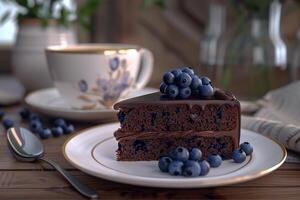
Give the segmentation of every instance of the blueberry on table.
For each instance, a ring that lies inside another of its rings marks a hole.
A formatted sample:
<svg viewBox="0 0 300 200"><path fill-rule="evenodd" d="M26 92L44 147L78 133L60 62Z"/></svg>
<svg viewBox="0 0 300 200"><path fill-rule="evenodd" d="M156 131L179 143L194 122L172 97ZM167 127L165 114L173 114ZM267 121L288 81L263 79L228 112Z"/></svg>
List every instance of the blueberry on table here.
<svg viewBox="0 0 300 200"><path fill-rule="evenodd" d="M8 129L14 126L14 121L13 120L9 118L5 118L2 122L2 123L6 130L7 129Z"/></svg>
<svg viewBox="0 0 300 200"><path fill-rule="evenodd" d="M59 137L59 136L63 135L64 131L62 127L54 127L50 130L52 131L52 135L55 137Z"/></svg>
<svg viewBox="0 0 300 200"><path fill-rule="evenodd" d="M201 159L202 155L202 153L200 149L196 148L192 148L190 152L189 153L189 160L195 160L196 161Z"/></svg>
<svg viewBox="0 0 300 200"><path fill-rule="evenodd" d="M169 166L172 161L173 160L169 157L161 157L159 160L158 164L159 168L162 172L168 172L168 170Z"/></svg>
<svg viewBox="0 0 300 200"><path fill-rule="evenodd" d="M222 163L222 159L220 155L216 154L211 154L213 155L208 156L208 159L207 160L211 167L214 168L219 167Z"/></svg>
<svg viewBox="0 0 300 200"><path fill-rule="evenodd" d="M5 112L4 111L0 111L0 119L1 119L5 116Z"/></svg>
<svg viewBox="0 0 300 200"><path fill-rule="evenodd" d="M172 161L169 166L168 169L169 174L176 176L180 175L182 174L182 170L184 163L180 161Z"/></svg>
<svg viewBox="0 0 300 200"><path fill-rule="evenodd" d="M205 85L211 85L211 81L208 77L202 76L204 77L201 77L202 84Z"/></svg>
<svg viewBox="0 0 300 200"><path fill-rule="evenodd" d="M181 88L179 91L179 97L182 99L186 99L190 97L191 95L191 91L190 87L185 87L187 88Z"/></svg>
<svg viewBox="0 0 300 200"><path fill-rule="evenodd" d="M31 131L35 133L36 133L41 129L43 128L42 123L40 121L36 120L32 120L31 122L30 120L29 126Z"/></svg>
<svg viewBox="0 0 300 200"><path fill-rule="evenodd" d="M190 86L192 90L194 90L198 88L202 85L202 81L201 80L198 76L194 75L192 78L192 81Z"/></svg>
<svg viewBox="0 0 300 200"><path fill-rule="evenodd" d="M214 90L212 86L210 85L201 85L199 88L200 95L204 97L208 97L213 96L214 92Z"/></svg>
<svg viewBox="0 0 300 200"><path fill-rule="evenodd" d="M62 127L67 125L67 124L65 120L61 118L57 118L59 119L55 119L53 122L54 127L55 126L59 126Z"/></svg>
<svg viewBox="0 0 300 200"><path fill-rule="evenodd" d="M73 125L71 124L63 126L62 126L64 133L65 134L69 134L75 131L75 129Z"/></svg>
<svg viewBox="0 0 300 200"><path fill-rule="evenodd" d="M169 72L168 72L163 75L163 79L164 83L169 84L173 84L175 80L175 77L173 73Z"/></svg>
<svg viewBox="0 0 300 200"><path fill-rule="evenodd" d="M169 98L176 98L178 95L179 91L177 86L172 84L173 85L169 85L166 89L166 93Z"/></svg>
<svg viewBox="0 0 300 200"><path fill-rule="evenodd" d="M184 88L189 87L192 81L192 79L190 75L184 72L182 72L176 79L177 86L181 88Z"/></svg>
<svg viewBox="0 0 300 200"><path fill-rule="evenodd" d="M179 69L175 69L170 72L176 77L174 78L176 78L183 72Z"/></svg>
<svg viewBox="0 0 300 200"><path fill-rule="evenodd" d="M199 175L202 176L204 176L208 174L210 170L210 164L205 160L201 160L203 161L199 161L199 166L200 164L201 171Z"/></svg>
<svg viewBox="0 0 300 200"><path fill-rule="evenodd" d="M247 155L251 155L253 153L253 149L252 145L248 142L245 142L241 144L240 147L246 154Z"/></svg>
<svg viewBox="0 0 300 200"><path fill-rule="evenodd" d="M235 149L232 154L232 159L235 160L233 161L237 163L241 163L244 162L246 159L246 155L244 151L240 148L241 149Z"/></svg>
<svg viewBox="0 0 300 200"><path fill-rule="evenodd" d="M24 108L19 112L19 113L22 119L24 120L29 118L30 116L30 111L28 109Z"/></svg>
<svg viewBox="0 0 300 200"><path fill-rule="evenodd" d="M52 133L50 129L48 128L44 128L46 129L40 129L38 132L39 135L41 139L47 139L51 137Z"/></svg>
<svg viewBox="0 0 300 200"><path fill-rule="evenodd" d="M200 166L198 162L191 160L189 160L185 162L183 167L183 171L182 172L183 176L192 177L194 177L199 176L200 172L201 172L201 170Z"/></svg>
<svg viewBox="0 0 300 200"><path fill-rule="evenodd" d="M160 92L164 94L166 93L166 88L169 86L163 82L160 84Z"/></svg>
<svg viewBox="0 0 300 200"><path fill-rule="evenodd" d="M187 149L183 147L177 147L177 148L170 152L170 156L173 160L182 161L187 161L189 158L189 153L188 149Z"/></svg>
<svg viewBox="0 0 300 200"><path fill-rule="evenodd" d="M191 77L195 74L194 73L193 69L189 67L186 67L182 69L182 72L189 74Z"/></svg>

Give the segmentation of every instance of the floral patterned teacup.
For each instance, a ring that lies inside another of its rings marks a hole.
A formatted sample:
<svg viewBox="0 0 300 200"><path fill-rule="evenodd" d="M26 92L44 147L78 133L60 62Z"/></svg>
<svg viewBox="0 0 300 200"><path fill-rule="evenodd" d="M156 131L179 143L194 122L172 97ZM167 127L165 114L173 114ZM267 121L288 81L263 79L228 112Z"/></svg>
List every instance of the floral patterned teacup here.
<svg viewBox="0 0 300 200"><path fill-rule="evenodd" d="M134 45L120 44L81 44L83 45L65 46L49 46L46 51L48 67L55 85L63 98L72 108L81 109L111 108L114 103L127 95L130 90L143 88L148 82L151 76L153 67L153 60L152 53L148 50Z"/></svg>

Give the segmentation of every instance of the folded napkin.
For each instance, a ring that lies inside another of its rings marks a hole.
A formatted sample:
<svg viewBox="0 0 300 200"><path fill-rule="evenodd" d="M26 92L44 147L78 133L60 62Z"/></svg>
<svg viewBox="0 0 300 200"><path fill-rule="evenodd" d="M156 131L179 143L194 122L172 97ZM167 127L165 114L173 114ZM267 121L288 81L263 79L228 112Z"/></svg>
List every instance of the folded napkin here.
<svg viewBox="0 0 300 200"><path fill-rule="evenodd" d="M281 88L271 91L265 95L262 99L256 102L242 102L241 104L242 114L243 112L241 126L246 129L254 131L275 139L280 142L288 149L300 153L300 81L297 81Z"/></svg>

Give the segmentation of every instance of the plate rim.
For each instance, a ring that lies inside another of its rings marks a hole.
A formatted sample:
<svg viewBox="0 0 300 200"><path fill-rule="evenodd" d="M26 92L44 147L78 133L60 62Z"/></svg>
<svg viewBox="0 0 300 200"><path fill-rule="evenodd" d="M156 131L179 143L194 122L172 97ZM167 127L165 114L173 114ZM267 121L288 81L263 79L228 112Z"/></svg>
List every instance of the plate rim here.
<svg viewBox="0 0 300 200"><path fill-rule="evenodd" d="M144 182L144 183L127 181L123 178L120 179L110 178L109 175L105 175L97 172L97 175L90 170L84 168L78 165L74 162L67 156L66 149L67 144L73 139L78 136L84 133L93 129L101 128L102 127L115 125L118 123L109 123L107 124L97 125L82 130L68 138L63 144L62 148L62 152L64 157L68 162L70 164L74 167L83 172L95 177L114 182L119 183L138 186L147 187L172 188L205 188L221 186L236 184L245 182L256 179L269 174L279 168L285 161L287 157L287 151L284 145L279 142L275 139L266 136L253 131L248 129L243 129L249 131L250 131L266 138L278 145L283 153L281 160L275 165L267 169L258 172L229 179L224 180L220 183L214 183L203 185L196 184L192 186L178 185L169 186L163 185L157 186L153 186L153 183ZM155 181L159 180L159 178L140 177L132 175L134 177L138 179L146 178Z"/></svg>

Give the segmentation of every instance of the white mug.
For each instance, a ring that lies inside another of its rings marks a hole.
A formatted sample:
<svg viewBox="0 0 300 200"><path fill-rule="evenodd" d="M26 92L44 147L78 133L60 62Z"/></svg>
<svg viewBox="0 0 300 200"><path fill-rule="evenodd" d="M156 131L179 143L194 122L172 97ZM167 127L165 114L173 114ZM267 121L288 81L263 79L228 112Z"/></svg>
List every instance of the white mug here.
<svg viewBox="0 0 300 200"><path fill-rule="evenodd" d="M135 45L121 44L82 44L70 46L50 46L46 48L46 52L48 67L54 83L64 100L73 108L80 109L111 108L115 102L125 97L133 89L141 89L147 84L151 76L153 68L153 57L151 52L147 49Z"/></svg>

